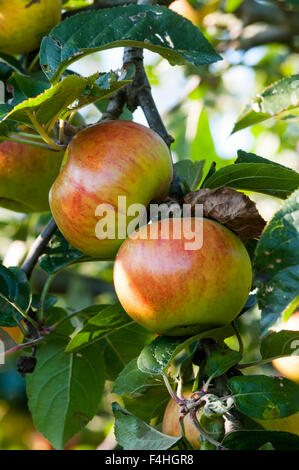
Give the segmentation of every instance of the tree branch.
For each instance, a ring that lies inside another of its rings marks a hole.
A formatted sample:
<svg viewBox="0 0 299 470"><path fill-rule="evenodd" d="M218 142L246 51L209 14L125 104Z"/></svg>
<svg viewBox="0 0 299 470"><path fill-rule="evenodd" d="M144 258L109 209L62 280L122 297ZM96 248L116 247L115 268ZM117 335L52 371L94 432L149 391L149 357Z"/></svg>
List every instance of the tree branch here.
<svg viewBox="0 0 299 470"><path fill-rule="evenodd" d="M51 238L57 229L57 225L52 217L47 225L40 234L32 245L26 258L21 268L25 273L28 279L30 279L33 270L37 262L39 257L40 257Z"/></svg>
<svg viewBox="0 0 299 470"><path fill-rule="evenodd" d="M163 123L152 96L151 89L143 64L143 49L139 48L129 47L125 49L123 62L125 67L130 64L134 64L136 68L136 73L132 84L127 87L127 101L128 107L132 112L139 106L142 108L150 128L159 134L169 147L174 140L168 133Z"/></svg>

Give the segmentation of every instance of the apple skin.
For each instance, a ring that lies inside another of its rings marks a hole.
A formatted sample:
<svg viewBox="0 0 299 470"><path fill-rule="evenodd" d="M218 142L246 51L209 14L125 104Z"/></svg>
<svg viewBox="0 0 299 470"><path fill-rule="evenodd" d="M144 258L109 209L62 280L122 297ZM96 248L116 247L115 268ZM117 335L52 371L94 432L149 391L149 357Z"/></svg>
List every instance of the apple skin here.
<svg viewBox="0 0 299 470"><path fill-rule="evenodd" d="M284 357L273 360L272 365L278 370L280 374L289 379L299 384L299 355L295 356ZM299 331L299 310L291 316L285 324L283 330Z"/></svg>
<svg viewBox="0 0 299 470"><path fill-rule="evenodd" d="M198 22L199 18L199 14L190 4L187 0L176 0L170 4L169 9L183 16L196 25Z"/></svg>
<svg viewBox="0 0 299 470"><path fill-rule="evenodd" d="M27 213L49 211L48 194L53 183L59 172L64 152L57 152L30 145L8 141L0 142L0 206L14 211Z"/></svg>
<svg viewBox="0 0 299 470"><path fill-rule="evenodd" d="M28 0L0 0L0 52L12 55L25 54L39 47L42 39L52 28L60 22L62 4L61 0L40 0L36 1Z"/></svg>
<svg viewBox="0 0 299 470"><path fill-rule="evenodd" d="M168 403L164 413L162 425L162 432L170 436L177 437L181 436L181 431L179 422L180 408L172 398ZM200 434L193 424L189 414L184 418L184 427L185 433L187 440L191 443L194 448L198 450L201 448L201 444L199 441ZM184 392L184 397L189 398L192 394L192 390L186 389Z"/></svg>
<svg viewBox="0 0 299 470"><path fill-rule="evenodd" d="M15 343L19 344L22 343L24 336L21 330L18 326L14 326L16 327L0 327L0 329L4 330L15 342Z"/></svg>
<svg viewBox="0 0 299 470"><path fill-rule="evenodd" d="M201 219L203 226L203 246L197 250L185 250L185 243L190 232L184 230L184 237L177 239L172 237L173 231L181 227L182 219L170 219L169 240L160 238L168 219L153 223L158 225L158 239L149 239L150 224L142 227L123 243L117 255L114 268L114 284L119 300L129 316L145 328L159 334L173 336L193 335L200 331L230 323L239 313L246 302L252 282L252 272L250 259L242 242L227 228L210 219ZM189 219L192 231L194 231L195 219ZM141 235L148 239L137 239Z"/></svg>
<svg viewBox="0 0 299 470"><path fill-rule="evenodd" d="M68 241L75 247L84 253L102 259L109 259L114 258L120 245L125 239L117 239L118 229L118 215L117 210L118 196L126 196L127 209L131 204L138 203L146 206L152 201L161 201L167 196L173 175L172 164L169 149L160 136L150 129L138 124L128 121L108 121L87 128L80 132L73 138L68 147L68 157L66 165L54 183L50 193L50 207L55 220L60 230ZM96 227L99 220L96 210L100 204L108 204L113 207L107 211L116 218L116 236L99 239L96 235ZM125 217L125 223L126 227L134 217Z"/></svg>
<svg viewBox="0 0 299 470"><path fill-rule="evenodd" d="M288 432L299 435L299 412L285 418L273 419L269 420L255 419L255 421L259 423L263 428L269 431L279 431Z"/></svg>

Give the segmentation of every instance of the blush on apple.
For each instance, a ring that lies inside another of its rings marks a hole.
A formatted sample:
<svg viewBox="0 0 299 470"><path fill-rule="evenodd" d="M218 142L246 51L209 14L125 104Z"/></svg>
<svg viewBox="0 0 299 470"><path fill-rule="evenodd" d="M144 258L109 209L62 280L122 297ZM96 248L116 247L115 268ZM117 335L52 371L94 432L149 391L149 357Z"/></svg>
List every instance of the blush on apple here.
<svg viewBox="0 0 299 470"><path fill-rule="evenodd" d="M161 201L167 196L173 174L172 165L169 149L160 136L150 129L138 124L127 121L108 121L85 129L77 134L69 144L67 163L53 185L50 195L50 204L53 216L59 228L68 241L76 248L89 255L104 259L114 258L119 247L126 237L119 237L118 224L122 220L122 232L135 217L124 214L118 214L118 198L123 195L126 199L126 207L137 203L146 206L152 201ZM115 217L115 229L100 237L96 230L99 220L98 207L106 207L108 216Z"/></svg>
<svg viewBox="0 0 299 470"><path fill-rule="evenodd" d="M156 333L172 336L192 335L202 330L228 324L237 317L246 302L252 284L252 272L250 259L244 245L230 230L216 222L206 218L201 219L203 235L203 246L196 250L187 250L186 245L194 233L196 218L190 219L190 230L181 230L183 236L179 239L173 238L173 233L177 233L185 219L175 218L170 220L166 219L142 227L131 235L122 245L117 255L114 268L114 284L119 300L129 316L145 328ZM158 239L150 239L150 232L152 224L157 224ZM169 223L169 239L163 239L164 226Z"/></svg>

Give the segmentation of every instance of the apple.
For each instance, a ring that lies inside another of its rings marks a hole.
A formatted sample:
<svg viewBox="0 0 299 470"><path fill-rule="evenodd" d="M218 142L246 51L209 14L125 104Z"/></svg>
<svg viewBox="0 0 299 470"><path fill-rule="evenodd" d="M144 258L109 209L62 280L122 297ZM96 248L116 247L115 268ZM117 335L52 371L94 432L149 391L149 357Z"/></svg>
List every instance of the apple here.
<svg viewBox="0 0 299 470"><path fill-rule="evenodd" d="M62 4L61 0L0 0L0 52L12 55L24 54L38 48L43 37L56 25L60 22Z"/></svg>
<svg viewBox="0 0 299 470"><path fill-rule="evenodd" d="M0 145L0 206L14 211L27 213L48 211L49 207L48 196L50 188L59 172L64 152L57 152L30 145L8 141L3 141Z"/></svg>
<svg viewBox="0 0 299 470"><path fill-rule="evenodd" d="M13 327L0 327L1 330L3 330L18 344L22 343L24 336L22 330L17 326Z"/></svg>
<svg viewBox="0 0 299 470"><path fill-rule="evenodd" d="M279 372L281 374L287 378L294 381L299 384L299 355L295 356L284 357L273 360L272 364ZM299 310L291 316L285 324L283 328L284 330L299 331Z"/></svg>
<svg viewBox="0 0 299 470"><path fill-rule="evenodd" d="M284 418L274 419L269 420L255 419L264 429L271 431L279 431L288 432L299 435L299 412Z"/></svg>
<svg viewBox="0 0 299 470"><path fill-rule="evenodd" d="M131 235L122 245L117 255L114 268L114 285L120 302L130 317L145 328L156 333L172 336L194 335L200 331L230 323L240 312L246 302L252 284L252 271L250 259L242 242L227 228L210 219L186 218L190 228L183 229L186 219L175 218L162 220L142 227ZM197 223L201 224L203 239L202 248L194 250L186 249L186 244L195 232L195 228ZM162 238L169 222L169 239ZM181 231L183 236L179 239L173 236ZM151 230L158 233L156 239L151 236Z"/></svg>
<svg viewBox="0 0 299 470"><path fill-rule="evenodd" d="M180 407L172 398L168 403L164 413L162 425L162 432L170 436L177 437L181 436L181 431L179 421ZM192 445L194 448L199 450L201 447L201 443L199 442L200 434L194 425L191 419L189 414L187 414L184 419L184 425L185 435L187 439ZM188 398L192 395L192 391L189 387L188 389L184 390L184 397Z"/></svg>
<svg viewBox="0 0 299 470"><path fill-rule="evenodd" d="M187 0L176 0L170 4L169 8L173 11L183 16L189 20L196 25L198 22L199 17L199 13L193 8Z"/></svg>
<svg viewBox="0 0 299 470"><path fill-rule="evenodd" d="M141 204L146 207L151 201L161 201L167 196L173 175L172 164L169 149L160 136L150 129L130 121L108 121L87 128L79 132L71 141L68 147L68 156L66 164L53 185L50 194L50 207L55 220L60 230L68 241L75 247L88 255L103 259L114 258L119 247L126 237L126 227L136 216L130 216L125 212L118 211L119 196L125 197L127 209L132 204ZM110 220L115 219L115 231L114 226L105 233L99 234L97 228L100 221L100 214L105 218L111 216ZM103 213L99 214L99 208L106 208Z"/></svg>

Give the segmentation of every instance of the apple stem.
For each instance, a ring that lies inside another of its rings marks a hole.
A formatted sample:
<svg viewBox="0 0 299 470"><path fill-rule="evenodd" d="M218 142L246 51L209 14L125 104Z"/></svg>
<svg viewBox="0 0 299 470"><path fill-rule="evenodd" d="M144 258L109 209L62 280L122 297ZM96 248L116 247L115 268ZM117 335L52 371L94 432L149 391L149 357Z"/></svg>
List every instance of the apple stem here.
<svg viewBox="0 0 299 470"><path fill-rule="evenodd" d="M167 389L170 395L177 404L181 405L185 404L185 400L180 399L174 392L168 380L167 376L163 373L162 372L162 376Z"/></svg>
<svg viewBox="0 0 299 470"><path fill-rule="evenodd" d="M47 133L44 129L42 125L38 122L34 114L26 110L26 112L36 130L37 130L45 142L56 151L60 151L64 149L64 146L60 145L58 145L49 137Z"/></svg>

